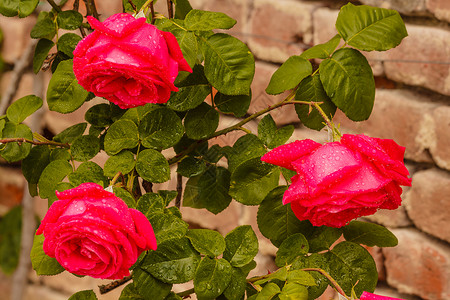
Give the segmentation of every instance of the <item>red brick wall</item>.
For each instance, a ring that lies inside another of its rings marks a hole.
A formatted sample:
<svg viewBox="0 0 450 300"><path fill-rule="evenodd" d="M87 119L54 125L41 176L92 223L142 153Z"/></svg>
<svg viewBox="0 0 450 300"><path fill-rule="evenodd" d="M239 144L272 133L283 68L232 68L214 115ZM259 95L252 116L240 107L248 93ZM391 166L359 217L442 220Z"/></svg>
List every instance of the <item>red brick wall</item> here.
<svg viewBox="0 0 450 300"><path fill-rule="evenodd" d="M395 211L378 212L369 220L388 226L398 236L399 244L396 248L371 249L380 270L380 284L379 293L411 299L450 300L450 75L450 0L362 0L358 3L397 9L404 17L409 35L399 47L386 52L376 52L366 53L375 75L378 88L374 110L369 120L358 123L349 122L343 114L337 114L335 121L341 123L343 132L363 133L377 137L394 139L400 144L407 147L406 158L413 180L412 188L405 190L403 207ZM326 41L335 34L334 25L339 7L348 1L292 0L189 0L194 8L225 12L238 21L237 25L229 32L247 43L257 59L255 80L252 86L254 98L250 112L260 109L278 101L278 97L268 96L264 91L272 74L282 62L292 55L299 54L308 47ZM234 203L229 209L215 217L206 212L184 209L185 218L201 226L213 228L225 233L239 224L249 223L255 226L255 213L253 208L246 208ZM20 56L29 41L28 34L34 22L34 18L14 19L0 17L0 26L4 33L2 55L7 64L12 65ZM7 207L18 201L23 184L20 174L1 163L0 168L0 212L4 213ZM326 132L317 133L303 128L292 108L286 107L271 114L277 122L296 124L296 130L292 139L311 138L321 141L326 140ZM36 290L48 289L52 292L44 299L64 299L73 291L70 276L57 279L45 279L45 286L33 285ZM47 127L57 133L72 122L78 122L83 116L82 112L63 116L47 113L44 118ZM263 265L260 272L272 267L270 258L275 253L269 242L261 238L261 253L258 258ZM103 18L120 10L120 1L104 0L97 3ZM32 92L33 75L27 74L16 98ZM2 76L1 88L2 92L8 81L8 72ZM236 136L228 135L218 142L230 143ZM96 285L90 281L76 289L91 288ZM117 294L100 299L117 299ZM164 12L162 7L163 1L159 1L157 8ZM30 299L39 293L28 292ZM173 184L164 184L162 188L173 187ZM65 292L57 294L51 287ZM256 127L256 123L249 126L253 131ZM12 173L14 177L2 175ZM61 280L60 284L50 280ZM40 283L33 276L34 283Z"/></svg>

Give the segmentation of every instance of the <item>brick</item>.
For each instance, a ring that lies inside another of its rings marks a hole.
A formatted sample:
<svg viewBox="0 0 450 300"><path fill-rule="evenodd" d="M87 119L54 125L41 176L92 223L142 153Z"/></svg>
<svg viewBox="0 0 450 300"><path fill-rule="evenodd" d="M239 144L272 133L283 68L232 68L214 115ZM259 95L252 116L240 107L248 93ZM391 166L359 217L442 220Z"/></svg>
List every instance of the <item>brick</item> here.
<svg viewBox="0 0 450 300"><path fill-rule="evenodd" d="M426 9L425 0L367 0L361 0L362 4L383 8L392 9L396 10L402 14L411 15L422 15L426 13Z"/></svg>
<svg viewBox="0 0 450 300"><path fill-rule="evenodd" d="M448 221L450 218L450 173L448 172L433 168L428 170L415 173L413 177L412 187L409 193L407 194L408 202L406 207L408 214L413 222L419 229L443 240L450 242L450 230L448 230Z"/></svg>
<svg viewBox="0 0 450 300"><path fill-rule="evenodd" d="M386 52L384 56L384 66L386 75L389 79L411 85L424 87L445 95L450 95L450 69L448 64L442 64L449 62L450 52L450 45L448 42L450 39L450 31L445 29L408 24L407 28L409 36L405 38L399 46Z"/></svg>
<svg viewBox="0 0 450 300"><path fill-rule="evenodd" d="M390 248L383 248L383 253L385 257L385 264L388 284L403 293L416 295L428 300L439 300L450 299L450 247L448 244L439 242L414 229L396 229L392 231L397 237L399 241L398 246Z"/></svg>
<svg viewBox="0 0 450 300"><path fill-rule="evenodd" d="M445 169L450 170L450 129L450 118L449 120L450 112L450 106L440 106L434 110L432 115L434 122L434 135L431 135L435 138L430 144L430 151L434 160L438 166Z"/></svg>
<svg viewBox="0 0 450 300"><path fill-rule="evenodd" d="M447 0L426 0L426 5L428 10L435 15L435 17L441 20L445 21L450 22L450 2Z"/></svg>
<svg viewBox="0 0 450 300"><path fill-rule="evenodd" d="M270 81L272 74L279 68L275 65L257 61L255 71L255 76L251 86L252 92L252 100L248 112L251 114L266 108L281 101L290 94L287 92L274 96L272 95L268 95L265 91ZM279 125L299 122L299 120L293 105L286 105L271 111L270 113L277 124Z"/></svg>
<svg viewBox="0 0 450 300"><path fill-rule="evenodd" d="M25 73L22 77L18 87L15 95L12 100L16 100L20 98L28 95L33 94L33 84L35 77L35 75L31 73ZM7 88L10 83L10 79L12 74L12 72L7 72L2 75L1 82L1 91L4 92Z"/></svg>
<svg viewBox="0 0 450 300"><path fill-rule="evenodd" d="M21 174L20 169L16 169L10 168L0 167L0 215L2 215L9 211L9 209L15 206L20 204L23 197L24 181L23 175Z"/></svg>
<svg viewBox="0 0 450 300"><path fill-rule="evenodd" d="M405 157L418 162L433 162L427 151L434 139L432 135L433 121L432 114L437 105L428 102L430 98L404 90L387 90L377 89L374 108L370 117L367 121L357 122L353 122L346 118L342 112L338 110L334 119L335 123L341 123L342 127L355 133L363 133L375 137L390 139L394 140L400 145L406 147Z"/></svg>
<svg viewBox="0 0 450 300"><path fill-rule="evenodd" d="M248 42L249 47L258 58L274 62L283 62L289 57L293 55L299 55L303 50L302 44L310 44L312 40L312 12L318 5L289 0L280 0L276 1L266 0L255 0L253 6L253 10L250 21L251 36Z"/></svg>
<svg viewBox="0 0 450 300"><path fill-rule="evenodd" d="M15 17L11 18L3 16L0 16L0 27L2 30L3 35L2 50L2 56L5 62L10 63L14 63L22 54L26 48L30 40L30 32L36 21L35 17L31 16L21 19Z"/></svg>

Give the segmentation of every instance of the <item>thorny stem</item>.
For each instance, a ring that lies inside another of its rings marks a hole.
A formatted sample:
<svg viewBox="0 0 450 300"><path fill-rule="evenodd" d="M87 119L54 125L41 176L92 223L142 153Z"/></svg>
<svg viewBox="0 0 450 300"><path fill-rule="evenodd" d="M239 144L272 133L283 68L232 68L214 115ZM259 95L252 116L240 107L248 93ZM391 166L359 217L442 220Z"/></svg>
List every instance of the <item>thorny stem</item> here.
<svg viewBox="0 0 450 300"><path fill-rule="evenodd" d="M91 0L83 0L85 3L88 16L89 15L91 15L98 20L99 19L99 15L96 8L95 1Z"/></svg>
<svg viewBox="0 0 450 300"><path fill-rule="evenodd" d="M150 6L151 16L152 17L151 20L151 24L154 25L156 20L155 17L155 13L154 6L153 2L150 2Z"/></svg>
<svg viewBox="0 0 450 300"><path fill-rule="evenodd" d="M0 139L0 144L4 144L13 142L22 143L29 143L35 145L47 145L58 146L64 148L70 148L70 145L66 143L60 143L52 141L48 141L42 142L35 141L24 138L8 138L4 139Z"/></svg>
<svg viewBox="0 0 450 300"><path fill-rule="evenodd" d="M124 284L132 279L132 278L131 274L130 276L127 276L122 279L118 280L116 280L108 284L99 286L100 294L105 294L120 286Z"/></svg>
<svg viewBox="0 0 450 300"><path fill-rule="evenodd" d="M182 175L177 173L177 184L176 188L177 194L175 201L175 205L179 210L181 206L181 200L183 184L183 179Z"/></svg>
<svg viewBox="0 0 450 300"><path fill-rule="evenodd" d="M136 5L131 1L133 0L128 0L128 2L132 7L132 9L136 12L137 12L137 8Z"/></svg>
<svg viewBox="0 0 450 300"><path fill-rule="evenodd" d="M120 176L123 176L121 172L118 172L113 178L110 183L110 186L114 186L114 185L117 181Z"/></svg>
<svg viewBox="0 0 450 300"><path fill-rule="evenodd" d="M53 9L55 9L56 12L61 12L61 8L52 0L47 0L47 2L51 5Z"/></svg>
<svg viewBox="0 0 450 300"><path fill-rule="evenodd" d="M140 10L144 12L145 13L147 8L149 5L153 6L153 1L155 0L148 0L142 5Z"/></svg>
<svg viewBox="0 0 450 300"><path fill-rule="evenodd" d="M345 293L338 283L337 283L335 279L331 277L332 276L325 271L325 270L318 268L305 268L300 270L305 271L315 271L320 273L328 279L335 288L339 294L340 294L345 297L345 298L350 300L350 299Z"/></svg>
<svg viewBox="0 0 450 300"><path fill-rule="evenodd" d="M319 113L322 117L329 128L330 131L331 129L333 141L335 141L339 140L341 135L340 133L333 123L320 106L321 105L317 103L313 103L313 106L317 109Z"/></svg>
<svg viewBox="0 0 450 300"><path fill-rule="evenodd" d="M169 19L173 19L174 18L173 5L172 0L167 0L167 4L168 12Z"/></svg>

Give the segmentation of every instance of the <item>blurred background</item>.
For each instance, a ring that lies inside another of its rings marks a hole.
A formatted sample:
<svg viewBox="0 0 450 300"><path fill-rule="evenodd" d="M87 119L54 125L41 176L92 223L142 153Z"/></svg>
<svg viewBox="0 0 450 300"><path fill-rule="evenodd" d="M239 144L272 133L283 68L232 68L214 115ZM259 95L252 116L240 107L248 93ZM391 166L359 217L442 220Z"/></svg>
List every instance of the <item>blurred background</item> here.
<svg viewBox="0 0 450 300"><path fill-rule="evenodd" d="M380 211L366 220L388 226L399 239L399 246L392 248L368 248L377 263L379 278L378 294L413 300L423 299L438 300L450 300L450 0L362 0L358 1L320 0L189 0L193 8L223 12L237 20L236 26L227 32L246 42L256 59L256 71L252 89L253 98L249 113L255 112L279 101L287 95L269 96L264 91L273 73L288 57L299 54L313 45L326 42L337 33L334 26L340 7L349 2L399 10L405 22L409 35L397 48L384 52L364 52L372 67L377 87L374 110L369 120L357 123L352 122L339 112L333 122L341 124L342 133L362 133L376 137L393 139L406 148L405 159L413 180L412 187L404 190L402 207L394 211ZM19 263L19 252L21 224L14 221L21 212L18 206L23 202L24 225L34 230L34 213L42 219L47 207L46 200L30 197L19 164L8 164L0 159L0 299L53 300L67 299L75 292L86 289L98 290L97 285L106 282L87 278L78 278L66 272L56 276L37 277L26 262ZM14 100L32 93L45 98L50 71L34 74L30 65L35 45L29 34L36 21L37 15L23 19L0 16L1 48L0 115L4 114L5 107ZM260 251L257 257L258 267L249 275L264 274L276 268L273 261L276 250L258 231L256 223L257 207L246 207L234 201L229 208L217 215L201 210L182 208L183 217L194 228L214 228L224 235L238 225L251 224L260 237ZM32 129L50 138L69 126L84 121L84 112L93 105L106 100L94 99L73 113L65 115L49 112L45 106L33 117L27 120ZM293 124L296 128L291 140L310 138L322 143L328 138L325 131L318 132L306 129L300 122L292 105L270 112L278 125ZM122 2L118 0L96 0L97 8L102 20L115 13L122 11ZM222 145L232 144L242 133L233 132L210 141ZM118 299L121 287L98 299ZM161 189L176 189L176 179L157 186ZM167 16L165 1L159 0L155 8ZM338 299L332 290L328 290L320 299ZM225 117L221 120L221 128L231 125L235 120ZM15 226L16 232L8 237L4 226ZM94 160L99 164L107 158L100 153ZM38 8L48 10L46 2L42 0ZM247 125L256 134L256 122ZM191 286L186 285L176 287L180 292ZM71 9L74 1L68 1L65 7ZM80 1L80 12L84 10L83 1ZM6 215L13 207L17 207L10 214Z"/></svg>

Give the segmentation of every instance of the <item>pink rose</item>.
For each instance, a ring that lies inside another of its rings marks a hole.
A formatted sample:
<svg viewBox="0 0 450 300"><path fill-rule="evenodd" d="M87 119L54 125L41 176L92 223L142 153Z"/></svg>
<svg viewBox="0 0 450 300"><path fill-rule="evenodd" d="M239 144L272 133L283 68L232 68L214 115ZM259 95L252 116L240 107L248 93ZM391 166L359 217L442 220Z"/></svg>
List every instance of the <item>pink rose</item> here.
<svg viewBox="0 0 450 300"><path fill-rule="evenodd" d="M100 185L92 183L84 183L77 187L61 192L55 192L59 200L52 204L38 229L36 234L44 234L43 250L48 256L53 257L69 272L79 275L86 275L97 278L108 279L120 279L130 274L129 269L136 261L138 257L143 251L151 249L156 250L156 239L151 225L147 218L140 212L134 209L128 208L126 204L112 193L104 190Z"/></svg>
<svg viewBox="0 0 450 300"><path fill-rule="evenodd" d="M97 96L105 98L123 108L129 108L151 103L166 103L170 97L171 91L179 91L173 84L179 71L193 72L184 58L177 41L173 34L158 30L155 26L146 23L146 18L136 19L129 14L121 13L113 15L107 19L103 23L92 17L87 17L89 24L96 30L80 41L74 51L73 68L76 77L80 85Z"/></svg>
<svg viewBox="0 0 450 300"><path fill-rule="evenodd" d="M292 179L292 183L284 194L283 204L291 203L292 210L300 220L308 220L315 226L342 227L352 220L361 216L374 214L378 209L396 209L401 203L402 185L411 186L411 180L407 177L409 173L403 162L405 148L398 145L393 140L373 138L362 135L354 135L344 134L340 142L333 142L322 145L309 139L298 141L278 147L269 152L262 157L262 161L280 166L298 172Z"/></svg>
<svg viewBox="0 0 450 300"><path fill-rule="evenodd" d="M389 297L385 296L381 296L370 293L364 291L361 296L360 300L404 300L402 299Z"/></svg>

